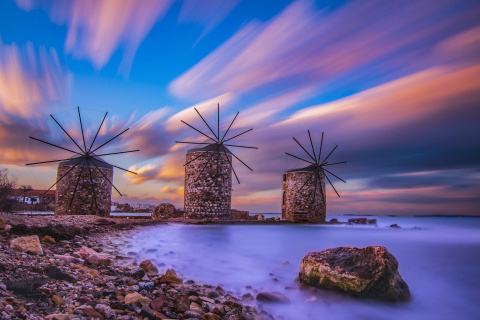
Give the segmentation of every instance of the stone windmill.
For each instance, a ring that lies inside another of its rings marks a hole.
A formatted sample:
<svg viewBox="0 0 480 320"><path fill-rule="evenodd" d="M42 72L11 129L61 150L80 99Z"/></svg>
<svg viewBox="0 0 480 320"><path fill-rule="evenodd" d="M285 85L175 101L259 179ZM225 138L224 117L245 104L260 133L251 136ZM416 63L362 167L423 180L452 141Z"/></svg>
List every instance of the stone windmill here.
<svg viewBox="0 0 480 320"><path fill-rule="evenodd" d="M309 129L308 132L312 150L312 154L305 149L295 137L292 137L295 141L303 150L311 160L307 160L289 153L285 154L308 163L308 166L296 169L287 170L283 175L282 219L293 221L311 222L313 223L324 222L326 217L326 192L325 177L340 198L340 196L327 175L327 173L346 183L347 182L334 174L325 167L329 166L346 163L346 161L331 163L327 161L336 149L338 145L321 161L321 157L323 144L324 132L322 135L318 158L315 151L313 142Z"/></svg>
<svg viewBox="0 0 480 320"><path fill-rule="evenodd" d="M65 159L54 160L30 163L26 165L35 165L49 163L58 163L57 176L57 180L45 193L56 185L55 211L55 215L95 215L108 216L110 212L112 187L122 196L118 189L113 184L113 167L135 174L136 173L108 163L100 157L111 155L135 152L140 150L133 150L109 153L102 153L97 151L130 129L128 128L116 135L101 145L94 148L94 144L107 115L106 112L96 133L89 146L87 146L79 108L77 108L83 144L83 149L60 124L51 114L50 116L74 144L78 151L56 145L52 143L32 137L30 138L48 145L73 153L72 157Z"/></svg>
<svg viewBox="0 0 480 320"><path fill-rule="evenodd" d="M250 167L233 153L228 147L241 148L258 149L255 147L251 147L232 144L228 142L254 129L252 128L227 139L228 133L239 113L237 113L222 137L220 130L220 112L218 103L217 108L217 131L215 132L205 120L198 110L194 109L206 125L213 136L208 135L199 130L182 120L182 122L208 139L203 142L198 142L176 141L176 143L193 144L195 147L187 151L185 165L185 181L184 204L185 216L192 218L230 218L232 186L232 171L236 179L240 185L240 181L233 167L232 161L234 157L250 170L253 171Z"/></svg>

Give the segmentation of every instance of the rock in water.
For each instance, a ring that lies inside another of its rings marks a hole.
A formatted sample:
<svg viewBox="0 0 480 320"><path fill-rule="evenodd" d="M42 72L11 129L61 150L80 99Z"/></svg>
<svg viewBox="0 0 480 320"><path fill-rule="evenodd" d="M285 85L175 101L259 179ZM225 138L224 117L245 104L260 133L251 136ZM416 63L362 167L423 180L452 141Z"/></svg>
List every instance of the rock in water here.
<svg viewBox="0 0 480 320"><path fill-rule="evenodd" d="M301 283L306 285L339 291L355 296L378 299L395 302L408 300L410 297L410 292L408 286L398 273L398 263L395 257L383 246L371 246L362 249L358 248L340 247L319 252L312 252L308 254L303 258L300 267L299 279Z"/></svg>
<svg viewBox="0 0 480 320"><path fill-rule="evenodd" d="M151 260L145 260L140 263L140 268L144 270L147 275L156 275L158 274L158 270L156 266L153 264Z"/></svg>
<svg viewBox="0 0 480 320"><path fill-rule="evenodd" d="M256 298L258 301L276 303L290 303L289 299L283 295L277 292L260 292L257 296Z"/></svg>
<svg viewBox="0 0 480 320"><path fill-rule="evenodd" d="M34 254L43 254L43 252L39 239L37 235L31 235L33 236L28 236L20 237L13 239L10 244L11 248L18 251L26 252Z"/></svg>

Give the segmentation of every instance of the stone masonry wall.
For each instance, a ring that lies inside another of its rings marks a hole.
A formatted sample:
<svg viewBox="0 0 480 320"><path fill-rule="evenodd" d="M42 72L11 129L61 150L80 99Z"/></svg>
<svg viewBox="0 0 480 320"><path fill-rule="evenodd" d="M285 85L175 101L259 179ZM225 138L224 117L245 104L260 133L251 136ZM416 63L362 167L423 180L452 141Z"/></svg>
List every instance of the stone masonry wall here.
<svg viewBox="0 0 480 320"><path fill-rule="evenodd" d="M74 192L78 177L82 170L82 166L77 166L57 184L56 192L55 215L93 215L110 216L112 186L103 176L96 167L90 167L95 191L94 195L91 184L89 167L85 166L80 178L71 206L70 201ZM57 172L57 180L73 167L71 166L59 166ZM100 167L100 170L107 176L109 180L113 182L113 170L111 169ZM95 198L98 207L95 206Z"/></svg>
<svg viewBox="0 0 480 320"><path fill-rule="evenodd" d="M287 172L284 177L283 186L282 219L292 221L303 221L315 223L324 222L326 217L326 203L323 203L323 199L321 193L318 182L313 178L301 189L302 187L311 176L313 172ZM325 176L320 174L321 183L326 201L325 188Z"/></svg>
<svg viewBox="0 0 480 320"><path fill-rule="evenodd" d="M186 217L193 218L224 217L230 217L232 182L232 171L226 155L218 153L199 151L186 154L186 163L197 157L197 159L185 166L185 182L184 205L185 213ZM202 173L201 172L205 165L211 158L210 163L206 166ZM232 162L232 156L228 154L228 159ZM201 175L198 179L196 178L201 174Z"/></svg>

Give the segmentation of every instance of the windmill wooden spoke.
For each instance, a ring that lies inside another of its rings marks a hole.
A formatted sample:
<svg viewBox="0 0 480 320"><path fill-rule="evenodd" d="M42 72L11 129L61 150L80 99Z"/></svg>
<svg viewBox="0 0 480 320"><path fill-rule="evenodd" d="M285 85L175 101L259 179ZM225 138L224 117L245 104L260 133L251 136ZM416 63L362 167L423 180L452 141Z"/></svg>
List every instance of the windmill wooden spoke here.
<svg viewBox="0 0 480 320"><path fill-rule="evenodd" d="M311 154L301 145L295 137L292 138L299 144L299 145L309 156L312 160L316 163L315 157L314 159Z"/></svg>
<svg viewBox="0 0 480 320"><path fill-rule="evenodd" d="M230 124L228 128L224 134L221 140L223 142L225 137L226 137L227 134L233 124L235 120L239 114L239 113L238 111L234 118Z"/></svg>
<svg viewBox="0 0 480 320"><path fill-rule="evenodd" d="M182 120L180 121L182 122L196 131L208 138L215 142L216 142L218 141L209 136L199 130L195 128L189 124Z"/></svg>
<svg viewBox="0 0 480 320"><path fill-rule="evenodd" d="M224 142L226 142L235 138L248 132L253 130L253 128L250 129L245 131L239 134L235 135L235 136L223 141Z"/></svg>
<svg viewBox="0 0 480 320"><path fill-rule="evenodd" d="M106 112L101 122L100 126L99 126L90 146L88 152L90 152L91 148L92 148L95 141L101 128L108 113L109 112Z"/></svg>
<svg viewBox="0 0 480 320"><path fill-rule="evenodd" d="M292 154L288 153L285 153L288 155L298 159L306 162L310 164L315 165L315 163L304 159L296 156Z"/></svg>
<svg viewBox="0 0 480 320"><path fill-rule="evenodd" d="M324 168L322 169L327 172L343 182L346 183L346 181L337 176L328 170Z"/></svg>
<svg viewBox="0 0 480 320"><path fill-rule="evenodd" d="M80 160L75 164L75 165L71 167L73 168L71 168L61 177L51 186L43 193L45 194L52 188L67 175L80 163L83 158L75 158Z"/></svg>
<svg viewBox="0 0 480 320"><path fill-rule="evenodd" d="M219 138L214 132L209 125L205 120L198 110L195 107L194 109L198 114L203 121L207 126L208 128L217 139L218 140Z"/></svg>
<svg viewBox="0 0 480 320"><path fill-rule="evenodd" d="M245 166L249 169L251 170L249 171L253 171L253 169L252 169L241 160L232 152L231 153L233 157L234 157L239 161Z"/></svg>
<svg viewBox="0 0 480 320"><path fill-rule="evenodd" d="M74 191L71 197L69 204L69 208L71 207L73 200L73 199L76 194L77 189L79 182L81 178L81 176L85 167L85 161L84 164L83 163L82 168L79 174L78 175L77 181L75 186Z"/></svg>
<svg viewBox="0 0 480 320"><path fill-rule="evenodd" d="M205 153L201 153L200 155L191 160L184 164L184 166L185 166L196 160L201 157L205 156ZM213 149L216 145L215 144L211 144L211 146L206 150L207 152L213 150Z"/></svg>
<svg viewBox="0 0 480 320"><path fill-rule="evenodd" d="M326 161L336 149L338 146L337 144L334 148L324 160L323 159L322 165L326 163Z"/></svg>
<svg viewBox="0 0 480 320"><path fill-rule="evenodd" d="M84 148L84 152L86 152L87 151L86 146L84 133L83 128L80 112L80 110L78 106L77 105L77 109L79 118L80 125L82 136Z"/></svg>
<svg viewBox="0 0 480 320"><path fill-rule="evenodd" d="M322 132L322 135L321 142L319 151L318 162L322 161L321 160L321 154L323 146L324 132Z"/></svg>
<svg viewBox="0 0 480 320"><path fill-rule="evenodd" d="M80 157L76 158L69 158L56 160L46 161L30 163L25 164L27 165L33 165L49 163L58 162L62 161L69 160L81 159L83 157Z"/></svg>
<svg viewBox="0 0 480 320"><path fill-rule="evenodd" d="M236 147L243 148L258 149L258 147L243 146L239 145L225 144L223 145L227 146Z"/></svg>
<svg viewBox="0 0 480 320"><path fill-rule="evenodd" d="M121 154L128 153L137 152L141 150L130 150L128 151L116 152L112 153L108 153L96 155L89 155L92 157L97 157L111 155Z"/></svg>
<svg viewBox="0 0 480 320"><path fill-rule="evenodd" d="M84 151L77 143L69 134L60 124L53 116L53 115L50 114L50 116L57 124L70 139L80 150L80 151L84 152Z"/></svg>
<svg viewBox="0 0 480 320"><path fill-rule="evenodd" d="M223 153L224 153L229 164L235 176L238 183L239 185L240 183L239 179L237 175L229 158L225 150L223 148Z"/></svg>
<svg viewBox="0 0 480 320"><path fill-rule="evenodd" d="M339 194L330 180L326 174L325 176L326 178L336 193L339 198L340 196Z"/></svg>
<svg viewBox="0 0 480 320"><path fill-rule="evenodd" d="M322 198L323 203L324 205L326 204L325 195L322 184L320 175L318 171L316 171L316 174L318 178L320 187L320 191Z"/></svg>
<svg viewBox="0 0 480 320"><path fill-rule="evenodd" d="M201 142L196 142L180 141L175 141L176 143L189 144L196 144L199 145L197 144L209 145L213 143Z"/></svg>
<svg viewBox="0 0 480 320"><path fill-rule="evenodd" d="M117 192L120 196L123 196L120 192L113 184L98 166L95 162L96 161L92 161L92 162L96 168L109 183Z"/></svg>
<svg viewBox="0 0 480 320"><path fill-rule="evenodd" d="M217 138L219 141L220 133L220 118L219 103L217 105L217 131L218 135L217 133Z"/></svg>
<svg viewBox="0 0 480 320"><path fill-rule="evenodd" d="M307 185L309 181L310 181L313 176L314 178L314 174L313 172L310 176L305 182L302 186L297 192L301 193L300 192L305 186L306 185Z"/></svg>
<svg viewBox="0 0 480 320"><path fill-rule="evenodd" d="M95 161L98 161L112 166L119 169L130 173L138 175L137 174L137 173L123 168L110 164L100 159L96 158L95 157ZM93 163L95 162L93 161L92 161Z"/></svg>
<svg viewBox="0 0 480 320"><path fill-rule="evenodd" d="M92 192L94 199L95 206L98 210L98 206L96 198L96 194L93 180L92 175L91 167L88 165L89 175L90 183L92 190ZM90 163L90 160L87 160L87 163Z"/></svg>
<svg viewBox="0 0 480 320"><path fill-rule="evenodd" d="M347 163L347 161L341 161L343 162L331 163L323 164L322 167L327 166L335 165L340 164Z"/></svg>
<svg viewBox="0 0 480 320"><path fill-rule="evenodd" d="M83 155L82 154L71 150L60 146L58 146L54 144L44 141L40 139L35 138L30 136L29 138L46 144L49 145L65 150L79 155Z"/></svg>
<svg viewBox="0 0 480 320"><path fill-rule="evenodd" d="M212 152L209 158L205 163L202 169L199 174L195 180L196 183L197 181L200 177L207 166L210 162L213 157L217 152L218 150L218 146L216 152ZM217 168L218 170L218 167Z"/></svg>
<svg viewBox="0 0 480 320"><path fill-rule="evenodd" d="M130 129L128 128L126 129L109 140L98 147L92 151L90 152L94 152L108 143L115 139L119 136L123 134L124 133Z"/></svg>
<svg viewBox="0 0 480 320"><path fill-rule="evenodd" d="M311 135L309 129L308 132L312 148L314 156L315 162L317 163L320 161L318 160L317 159L313 143Z"/></svg>

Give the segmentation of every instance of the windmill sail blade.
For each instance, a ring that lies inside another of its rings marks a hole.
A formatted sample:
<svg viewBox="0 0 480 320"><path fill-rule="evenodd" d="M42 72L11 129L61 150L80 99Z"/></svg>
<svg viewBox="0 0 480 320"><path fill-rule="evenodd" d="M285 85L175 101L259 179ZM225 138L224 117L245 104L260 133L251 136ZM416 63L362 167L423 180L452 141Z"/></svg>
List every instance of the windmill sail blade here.
<svg viewBox="0 0 480 320"><path fill-rule="evenodd" d="M341 161L343 162L332 163L328 163L321 166L328 166L340 164L347 163L347 161Z"/></svg>
<svg viewBox="0 0 480 320"><path fill-rule="evenodd" d="M43 193L45 194L59 182L67 175L80 163L81 159L85 159L83 158L76 158L80 160L73 166L61 177L51 186Z"/></svg>
<svg viewBox="0 0 480 320"><path fill-rule="evenodd" d="M45 161L39 162L29 163L25 164L28 165L26 166L31 165L43 164L48 163L59 162L67 160L72 160L79 159L82 157L77 157L79 158L70 158L55 160Z"/></svg>
<svg viewBox="0 0 480 320"><path fill-rule="evenodd" d="M85 152L77 143L68 133L60 124L53 116L53 115L50 114L50 116L57 124L70 139L80 150L80 151Z"/></svg>
<svg viewBox="0 0 480 320"><path fill-rule="evenodd" d="M341 196L339 194L330 180L326 174L325 176L332 187L336 193L339 198Z"/></svg>
<svg viewBox="0 0 480 320"><path fill-rule="evenodd" d="M228 132L233 124L235 120L239 114L239 113L238 111L234 118L230 124L228 128L224 134L221 140L222 141L224 141L224 139L226 136Z"/></svg>
<svg viewBox="0 0 480 320"><path fill-rule="evenodd" d="M237 175L229 158L225 150L226 149L223 149L223 153L224 153L230 166L230 167L232 170L235 176L238 183L239 185L240 183L239 179Z"/></svg>
<svg viewBox="0 0 480 320"><path fill-rule="evenodd" d="M97 165L94 160L93 162L92 160L92 162L97 169L102 175L110 184L118 193L121 196L123 196L120 192L113 184L103 172Z"/></svg>
<svg viewBox="0 0 480 320"><path fill-rule="evenodd" d="M86 152L87 151L86 146L84 133L83 128L83 126L80 114L80 110L78 106L77 105L77 109L79 118L80 125L82 136L84 148L84 152Z"/></svg>
<svg viewBox="0 0 480 320"><path fill-rule="evenodd" d="M98 210L98 206L96 198L96 194L93 180L92 175L92 173L90 165L89 165L88 166L90 183L92 188L92 192L94 199L95 206ZM88 165L89 163L90 163L90 160L87 160Z"/></svg>
<svg viewBox="0 0 480 320"><path fill-rule="evenodd" d="M324 192L323 188L322 183L319 172L317 171L315 172L318 178L320 189L321 194L324 207L325 205L326 207L326 201Z"/></svg>
<svg viewBox="0 0 480 320"><path fill-rule="evenodd" d="M73 200L76 194L78 185L81 178L81 176L85 167L85 161L84 164L83 163L82 168L79 174L78 175L77 181L75 186L74 191L71 197L69 204L69 208L71 207Z"/></svg>
<svg viewBox="0 0 480 320"><path fill-rule="evenodd" d="M324 160L323 159L322 165L326 163L326 161L336 149L338 146L337 144L334 148Z"/></svg>
<svg viewBox="0 0 480 320"><path fill-rule="evenodd" d="M92 148L95 141L101 128L108 113L109 112L106 112L103 118L99 127L98 128L93 140L92 141L90 146L88 150L90 153L91 148Z"/></svg>
<svg viewBox="0 0 480 320"><path fill-rule="evenodd" d="M318 161L316 157L316 155L312 139L309 129L308 132L312 148L314 156L315 162L317 163Z"/></svg>
<svg viewBox="0 0 480 320"><path fill-rule="evenodd" d="M113 165L101 160L102 159L95 158L95 160L101 162L112 166L119 169L130 173L138 175L136 174L138 173L122 168L115 165ZM92 163L94 163L95 164L93 160Z"/></svg>
<svg viewBox="0 0 480 320"><path fill-rule="evenodd" d="M319 151L318 162L322 161L321 160L321 155L323 146L324 132L322 132L322 135L321 142Z"/></svg>
<svg viewBox="0 0 480 320"><path fill-rule="evenodd" d="M180 121L182 122L196 131L208 138L215 142L217 142L216 140L209 136L199 130L195 128L189 124L182 120Z"/></svg>
<svg viewBox="0 0 480 320"><path fill-rule="evenodd" d="M41 140L30 136L29 138L46 144L49 145L65 150L79 155L84 155L80 153L79 153L63 147Z"/></svg>
<svg viewBox="0 0 480 320"><path fill-rule="evenodd" d="M208 145L212 143L207 142L196 142L180 141L175 141L176 143L191 144L196 144L196 145L201 144Z"/></svg>
<svg viewBox="0 0 480 320"><path fill-rule="evenodd" d="M231 153L233 157L234 157L239 161L245 166L252 171L254 170L252 169L241 160L232 152Z"/></svg>
<svg viewBox="0 0 480 320"><path fill-rule="evenodd" d="M210 157L208 158L207 163L206 161L202 169L199 174L195 180L196 183L200 177L207 166L210 162L213 157L218 151L218 146L216 151L211 153ZM218 169L218 166L217 167Z"/></svg>
<svg viewBox="0 0 480 320"><path fill-rule="evenodd" d="M205 156L205 154L203 151L200 155L191 160L184 164L185 167L187 165L199 158ZM211 146L206 150L207 152L213 150L213 149L216 145L215 144L211 144Z"/></svg>
<svg viewBox="0 0 480 320"><path fill-rule="evenodd" d="M141 150L128 150L130 151L126 151L110 153L95 155L91 155L91 157L97 157L111 155L121 154L128 153L137 152Z"/></svg>
<svg viewBox="0 0 480 320"><path fill-rule="evenodd" d="M258 147L243 146L239 145L225 144L223 145L227 146L236 147L243 148L258 149Z"/></svg>
<svg viewBox="0 0 480 320"><path fill-rule="evenodd" d="M310 181L313 176L314 178L314 174L313 172L310 176L305 182L302 186L297 192L300 193L300 192L305 186L306 185L307 185L309 181Z"/></svg>
<svg viewBox="0 0 480 320"><path fill-rule="evenodd" d="M235 135L235 136L230 138L226 140L223 141L226 142L235 138L248 132L253 130L253 128L250 129L245 131L239 134Z"/></svg>
<svg viewBox="0 0 480 320"><path fill-rule="evenodd" d="M110 142L130 129L131 128L128 128L126 129L112 138L110 139L109 140L98 147L96 148L92 151L90 152L94 152Z"/></svg>
<svg viewBox="0 0 480 320"><path fill-rule="evenodd" d="M217 135L214 132L206 121L200 113L195 107L194 109L203 121L207 126L209 130L210 130L217 140L219 139Z"/></svg>
<svg viewBox="0 0 480 320"><path fill-rule="evenodd" d="M328 170L324 168L322 169L327 172L343 182L346 183L346 181L337 176Z"/></svg>
<svg viewBox="0 0 480 320"><path fill-rule="evenodd" d="M298 143L296 144L299 144L301 148L305 151L314 162L316 162L315 158L313 158L311 154L301 145L295 137L292 138Z"/></svg>
<svg viewBox="0 0 480 320"><path fill-rule="evenodd" d="M220 135L220 118L219 103L217 105L217 116L218 114L217 119L217 139L219 139Z"/></svg>
<svg viewBox="0 0 480 320"><path fill-rule="evenodd" d="M313 165L316 164L312 162L296 156L289 153L285 153L288 155L298 159L306 162Z"/></svg>

